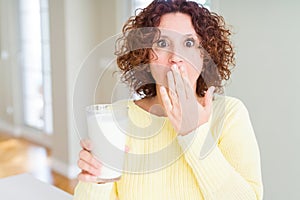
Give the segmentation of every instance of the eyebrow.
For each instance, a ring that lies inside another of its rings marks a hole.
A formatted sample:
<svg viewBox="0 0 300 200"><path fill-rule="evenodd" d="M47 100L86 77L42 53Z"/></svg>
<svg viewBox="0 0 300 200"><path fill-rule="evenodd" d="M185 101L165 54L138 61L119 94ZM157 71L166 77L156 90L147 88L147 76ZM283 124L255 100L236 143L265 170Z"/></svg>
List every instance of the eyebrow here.
<svg viewBox="0 0 300 200"><path fill-rule="evenodd" d="M196 37L198 35L194 34L190 34L192 33L188 34L185 34L185 36L195 36Z"/></svg>
<svg viewBox="0 0 300 200"><path fill-rule="evenodd" d="M197 34L193 34L189 33L190 34L179 34L184 36L182 37L192 37L199 40L199 38ZM161 33L160 38L171 38L167 35L164 35L162 34Z"/></svg>
<svg viewBox="0 0 300 200"><path fill-rule="evenodd" d="M166 35L162 35L161 33L160 38L168 38L170 37Z"/></svg>
<svg viewBox="0 0 300 200"><path fill-rule="evenodd" d="M196 34L186 34L185 36L190 37L194 37L192 38L196 39L200 41L200 36L199 36Z"/></svg>

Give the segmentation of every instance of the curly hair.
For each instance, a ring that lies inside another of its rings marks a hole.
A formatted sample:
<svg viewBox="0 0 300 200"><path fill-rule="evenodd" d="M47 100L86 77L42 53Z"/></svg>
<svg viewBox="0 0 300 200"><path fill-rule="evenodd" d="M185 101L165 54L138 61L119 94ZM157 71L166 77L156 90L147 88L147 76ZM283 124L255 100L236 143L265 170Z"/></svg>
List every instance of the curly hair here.
<svg viewBox="0 0 300 200"><path fill-rule="evenodd" d="M202 71L197 80L196 92L198 96L203 97L207 89L211 86L216 86L215 92L219 93L223 93L223 87L224 81L229 79L231 74L230 67L235 67L234 58L234 53L232 45L229 39L231 32L227 29L223 18L215 13L210 11L196 2L183 0L155 0L144 9L139 9L140 12L128 20L123 27L122 31L123 33L122 37L117 40L116 47L117 63L122 72L122 80L130 85L129 86L143 98L151 97L156 95L156 85L150 71L148 70L150 61L155 59L154 53L151 47L159 38L160 33L157 27L159 26L161 17L165 14L179 12L191 16L192 24L196 32L201 39L201 46L205 51L203 66Z"/></svg>

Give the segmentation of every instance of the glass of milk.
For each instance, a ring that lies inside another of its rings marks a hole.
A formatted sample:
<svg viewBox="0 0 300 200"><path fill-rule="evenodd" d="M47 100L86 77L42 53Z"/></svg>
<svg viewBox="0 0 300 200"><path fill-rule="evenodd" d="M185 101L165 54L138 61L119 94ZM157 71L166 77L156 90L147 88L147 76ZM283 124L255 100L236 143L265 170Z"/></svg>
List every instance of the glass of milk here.
<svg viewBox="0 0 300 200"><path fill-rule="evenodd" d="M99 176L97 181L102 182L110 182L119 180L121 177L123 168L125 153L125 146L126 134L123 127L125 126L127 117L127 107L118 105L110 104L97 104L86 107L86 111L87 117L88 137L92 144L92 149L91 151L102 164L101 171L101 175Z"/></svg>

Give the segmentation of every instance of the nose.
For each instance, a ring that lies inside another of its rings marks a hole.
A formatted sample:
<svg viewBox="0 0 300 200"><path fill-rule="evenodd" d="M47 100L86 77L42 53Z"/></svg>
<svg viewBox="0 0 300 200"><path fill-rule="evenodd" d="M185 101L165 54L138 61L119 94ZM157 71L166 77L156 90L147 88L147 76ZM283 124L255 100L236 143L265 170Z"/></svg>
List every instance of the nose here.
<svg viewBox="0 0 300 200"><path fill-rule="evenodd" d="M178 53L174 52L170 52L169 61L169 63L174 64L179 64L183 62L183 59L182 58Z"/></svg>

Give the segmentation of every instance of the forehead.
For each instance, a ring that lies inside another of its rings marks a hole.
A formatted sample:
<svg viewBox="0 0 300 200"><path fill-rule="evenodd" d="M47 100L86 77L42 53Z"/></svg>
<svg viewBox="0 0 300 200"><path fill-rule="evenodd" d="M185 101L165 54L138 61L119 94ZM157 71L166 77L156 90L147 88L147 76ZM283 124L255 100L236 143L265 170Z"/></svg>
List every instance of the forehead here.
<svg viewBox="0 0 300 200"><path fill-rule="evenodd" d="M165 30L173 31L183 35L191 34L194 35L196 34L195 30L192 24L191 18L189 15L177 12L178 13L168 13L163 15L160 20L160 24L159 24L158 28Z"/></svg>

